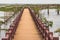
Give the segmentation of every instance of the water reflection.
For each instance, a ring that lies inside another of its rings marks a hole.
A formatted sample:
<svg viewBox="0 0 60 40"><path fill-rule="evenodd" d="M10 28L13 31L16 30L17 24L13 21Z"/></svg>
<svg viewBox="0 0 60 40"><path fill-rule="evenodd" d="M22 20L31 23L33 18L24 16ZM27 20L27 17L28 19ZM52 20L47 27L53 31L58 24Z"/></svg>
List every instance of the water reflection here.
<svg viewBox="0 0 60 40"><path fill-rule="evenodd" d="M5 37L6 30L0 30L0 40Z"/></svg>
<svg viewBox="0 0 60 40"><path fill-rule="evenodd" d="M54 36L58 36L58 33L54 33L55 30L59 28L60 28L60 15L57 15L57 9L49 9L49 14L48 16L47 9L43 9L45 10L40 10L40 14L41 13L48 19L46 20L53 21L53 27L51 28L49 28L52 33L53 31L54 35Z"/></svg>

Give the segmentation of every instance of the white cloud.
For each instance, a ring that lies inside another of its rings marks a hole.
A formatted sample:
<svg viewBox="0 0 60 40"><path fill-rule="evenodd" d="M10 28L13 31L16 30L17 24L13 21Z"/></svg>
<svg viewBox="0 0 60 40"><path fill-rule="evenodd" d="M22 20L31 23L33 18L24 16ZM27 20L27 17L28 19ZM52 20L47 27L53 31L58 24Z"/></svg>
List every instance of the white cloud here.
<svg viewBox="0 0 60 40"><path fill-rule="evenodd" d="M60 0L0 0L0 3L7 3L12 4L17 3L22 4L20 3L27 4L60 4Z"/></svg>

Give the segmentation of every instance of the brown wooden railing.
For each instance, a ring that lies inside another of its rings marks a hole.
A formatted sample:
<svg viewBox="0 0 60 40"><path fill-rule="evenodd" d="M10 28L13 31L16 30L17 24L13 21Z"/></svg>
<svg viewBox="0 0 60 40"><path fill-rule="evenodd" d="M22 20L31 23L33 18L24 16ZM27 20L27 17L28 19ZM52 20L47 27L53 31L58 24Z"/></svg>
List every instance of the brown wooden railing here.
<svg viewBox="0 0 60 40"><path fill-rule="evenodd" d="M49 32L49 29L45 27L47 26L43 25L45 24L43 23L42 22L39 18L37 18L34 12L29 8L31 15L32 16L35 23L39 32L41 33L39 34L42 34L43 39L46 40L59 40L59 37L53 37L53 32Z"/></svg>
<svg viewBox="0 0 60 40"><path fill-rule="evenodd" d="M17 27L22 15L24 8L23 8L20 13L13 22L10 26L10 27L6 33L5 38L2 38L2 40L12 40L14 37L14 35L16 31Z"/></svg>
<svg viewBox="0 0 60 40"><path fill-rule="evenodd" d="M53 37L53 33L51 31L50 33L48 28L45 28L47 27L43 24L45 23L41 23L43 22L35 16L35 14L30 8L26 7L25 8L28 8L34 21L40 34L42 34L43 39L46 40L59 40L59 37ZM23 7L23 10L21 12L16 18L10 26L10 27L6 33L5 38L2 38L2 40L12 40L14 37L15 31L16 33L17 26L22 15L24 9Z"/></svg>

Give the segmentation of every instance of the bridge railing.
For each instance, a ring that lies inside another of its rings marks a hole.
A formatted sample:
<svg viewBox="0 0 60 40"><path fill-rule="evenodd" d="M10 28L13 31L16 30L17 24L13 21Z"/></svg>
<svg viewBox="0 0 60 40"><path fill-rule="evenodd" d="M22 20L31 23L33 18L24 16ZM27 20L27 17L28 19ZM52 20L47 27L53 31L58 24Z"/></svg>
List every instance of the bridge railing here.
<svg viewBox="0 0 60 40"><path fill-rule="evenodd" d="M41 34L42 34L43 39L46 40L59 40L59 37L53 37L53 32L49 32L49 29L45 27L47 26L44 25L44 23L42 23L42 21L36 17L35 13L29 8L32 18L33 16L33 20L34 20L37 27L40 33Z"/></svg>
<svg viewBox="0 0 60 40"><path fill-rule="evenodd" d="M24 8L23 8L20 13L15 19L11 25L10 26L10 27L6 33L4 38L1 39L3 40L12 40L14 37L14 35L16 31L17 27L22 15Z"/></svg>
<svg viewBox="0 0 60 40"><path fill-rule="evenodd" d="M32 12L32 11L29 7L29 9L34 21L35 21L35 23L39 31L42 35L42 36L44 39L45 40L59 40L59 38L57 37L53 37L53 33L48 31L50 30L49 29L45 27L44 23L42 23L42 21L35 16L34 12ZM24 9L23 9L20 14L21 15L18 15L11 25L10 26L10 27L6 33L5 38L2 38L2 40L12 40L14 37L15 31L16 33L17 26L22 15L22 13Z"/></svg>

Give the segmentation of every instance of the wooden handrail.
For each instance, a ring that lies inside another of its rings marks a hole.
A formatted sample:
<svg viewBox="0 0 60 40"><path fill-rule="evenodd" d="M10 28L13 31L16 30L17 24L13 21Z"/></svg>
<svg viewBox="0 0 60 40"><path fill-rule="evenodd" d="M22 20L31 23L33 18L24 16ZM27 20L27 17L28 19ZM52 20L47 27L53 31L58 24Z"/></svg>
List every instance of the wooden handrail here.
<svg viewBox="0 0 60 40"><path fill-rule="evenodd" d="M20 13L15 19L12 24L11 24L9 29L8 30L5 35L5 38L2 38L2 40L12 40L14 37L14 35L16 31L17 27L22 15L24 8L23 8Z"/></svg>
<svg viewBox="0 0 60 40"><path fill-rule="evenodd" d="M34 12L32 12L32 10L28 7L24 7L27 8L28 8L34 21L36 25L39 32L40 33L41 33L43 38L45 39L43 40L59 40L59 37L53 37L53 33L48 31L50 30L47 28L46 27L44 24L43 22L42 24L42 21L36 17ZM7 32L5 38L2 38L2 40L12 40L12 38L13 38L17 28L18 23L22 15L24 8L23 9L20 14L20 15L17 16L15 20L14 20L12 25L10 25L10 28Z"/></svg>
<svg viewBox="0 0 60 40"><path fill-rule="evenodd" d="M44 25L44 23L42 23L42 21L36 17L34 12L29 8L30 12L32 17L35 22L35 24L36 24L39 31L40 33L41 31L42 37L46 40L59 40L59 37L53 37L53 32L49 32L49 29L45 27L47 26Z"/></svg>

